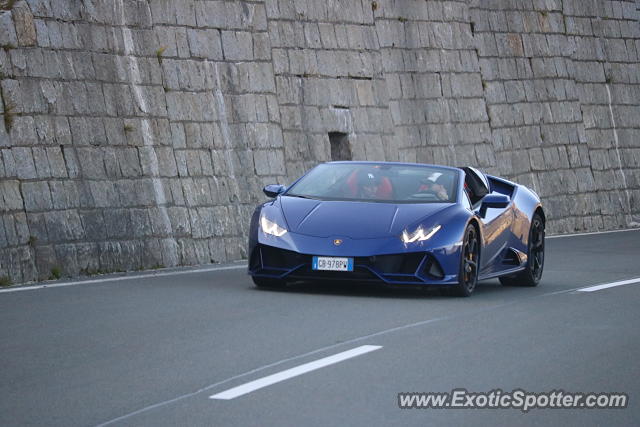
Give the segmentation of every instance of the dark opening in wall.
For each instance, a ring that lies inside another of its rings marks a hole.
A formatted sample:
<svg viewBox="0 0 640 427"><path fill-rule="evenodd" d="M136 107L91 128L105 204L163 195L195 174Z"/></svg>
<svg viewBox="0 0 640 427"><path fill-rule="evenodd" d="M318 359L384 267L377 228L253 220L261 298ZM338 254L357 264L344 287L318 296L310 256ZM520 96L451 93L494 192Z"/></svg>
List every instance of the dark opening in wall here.
<svg viewBox="0 0 640 427"><path fill-rule="evenodd" d="M339 132L330 132L329 135L331 154L331 160L335 161L352 160L352 155L347 134Z"/></svg>

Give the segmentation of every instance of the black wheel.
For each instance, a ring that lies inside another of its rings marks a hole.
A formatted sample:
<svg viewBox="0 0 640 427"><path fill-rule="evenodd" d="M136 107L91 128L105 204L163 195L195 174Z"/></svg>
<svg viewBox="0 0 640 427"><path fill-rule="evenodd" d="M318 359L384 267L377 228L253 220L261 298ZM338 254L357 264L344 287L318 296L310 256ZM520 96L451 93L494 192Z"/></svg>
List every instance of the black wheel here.
<svg viewBox="0 0 640 427"><path fill-rule="evenodd" d="M514 276L500 277L500 282L505 286L519 286L532 287L537 286L540 281L543 272L544 264L544 247L545 231L544 222L539 214L534 214L531 224L529 235L528 248L528 259L526 268L521 272Z"/></svg>
<svg viewBox="0 0 640 427"><path fill-rule="evenodd" d="M458 284L452 288L452 293L457 296L466 297L470 296L475 289L478 279L478 272L480 249L479 235L475 227L471 224L466 227L461 253L460 266L458 277Z"/></svg>
<svg viewBox="0 0 640 427"><path fill-rule="evenodd" d="M286 281L279 279L252 276L252 280L256 287L263 289L275 289L284 287Z"/></svg>

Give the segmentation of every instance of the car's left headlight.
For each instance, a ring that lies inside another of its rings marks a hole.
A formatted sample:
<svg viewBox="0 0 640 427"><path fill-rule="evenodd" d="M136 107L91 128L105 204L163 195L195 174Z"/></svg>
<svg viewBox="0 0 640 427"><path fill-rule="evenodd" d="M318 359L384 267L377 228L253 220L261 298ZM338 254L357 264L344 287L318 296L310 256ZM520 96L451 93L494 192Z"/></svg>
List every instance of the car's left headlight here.
<svg viewBox="0 0 640 427"><path fill-rule="evenodd" d="M435 226L428 229L425 229L421 226L417 228L414 232L410 233L406 230L401 234L401 239L405 244L414 242L418 241L422 241L430 239L442 226L440 225Z"/></svg>
<svg viewBox="0 0 640 427"><path fill-rule="evenodd" d="M279 237L287 233L286 229L281 227L276 223L269 220L264 216L261 216L260 220L260 224L262 231L266 234L273 235Z"/></svg>

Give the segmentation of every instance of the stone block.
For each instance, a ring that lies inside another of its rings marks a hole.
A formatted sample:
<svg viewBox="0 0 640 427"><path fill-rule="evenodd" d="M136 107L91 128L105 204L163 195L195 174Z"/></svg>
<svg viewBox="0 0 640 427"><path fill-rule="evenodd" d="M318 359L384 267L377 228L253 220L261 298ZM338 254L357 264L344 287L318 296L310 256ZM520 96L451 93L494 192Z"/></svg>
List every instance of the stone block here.
<svg viewBox="0 0 640 427"><path fill-rule="evenodd" d="M215 102L213 96L210 92L206 93L190 93L168 92L166 96L168 116L171 120L202 121L212 121L216 119L215 110Z"/></svg>
<svg viewBox="0 0 640 427"><path fill-rule="evenodd" d="M115 187L114 183L107 181L89 181L89 188L90 192L96 207L108 208L120 206L120 199Z"/></svg>
<svg viewBox="0 0 640 427"><path fill-rule="evenodd" d="M78 208L82 206L81 199L81 194L78 183L74 181L51 181L49 185L51 192L51 197L54 209L67 209Z"/></svg>
<svg viewBox="0 0 640 427"><path fill-rule="evenodd" d="M82 172L80 168L80 164L75 150L67 146L61 145L60 148L62 156L64 160L67 173L69 178L77 178L81 176Z"/></svg>
<svg viewBox="0 0 640 427"><path fill-rule="evenodd" d="M158 171L160 176L171 177L177 176L178 173L174 155L173 152L173 148L164 148L155 148L157 158L158 166Z"/></svg>
<svg viewBox="0 0 640 427"><path fill-rule="evenodd" d="M132 236L133 232L131 221L130 210L126 209L110 209L104 212L103 219L104 217L105 227L108 239L118 239L129 238Z"/></svg>
<svg viewBox="0 0 640 427"><path fill-rule="evenodd" d="M16 31L12 17L12 12L5 12L0 14L0 45L5 46L16 46L18 42Z"/></svg>
<svg viewBox="0 0 640 427"><path fill-rule="evenodd" d="M45 212L45 217L46 227L51 241L71 241L81 239L84 235L84 230L78 214L75 210L68 210L64 211L53 211Z"/></svg>
<svg viewBox="0 0 640 427"><path fill-rule="evenodd" d="M27 219L30 236L29 241L31 242L31 246L41 245L49 242L47 230L46 231L45 217L43 213L27 213Z"/></svg>
<svg viewBox="0 0 640 427"><path fill-rule="evenodd" d="M37 178L37 171L33 159L33 155L31 149L26 147L13 147L11 151L16 173L19 179L33 179ZM5 168L7 161L5 158Z"/></svg>
<svg viewBox="0 0 640 427"><path fill-rule="evenodd" d="M251 33L239 31L221 31L222 46L225 59L229 61L249 61L254 59L253 46L253 38Z"/></svg>
<svg viewBox="0 0 640 427"><path fill-rule="evenodd" d="M19 210L23 209L23 197L20 190L20 185L18 181L10 180L2 180L0 183L0 195L2 198L3 204L0 211L10 211Z"/></svg>
<svg viewBox="0 0 640 427"><path fill-rule="evenodd" d="M186 30L192 57L194 57L212 60L224 60L220 36L220 32L212 29L203 30L193 29Z"/></svg>
<svg viewBox="0 0 640 427"><path fill-rule="evenodd" d="M42 211L51 209L53 207L50 190L47 181L39 181L37 182L26 182L21 184L21 189L24 199L25 209L28 211Z"/></svg>
<svg viewBox="0 0 640 427"><path fill-rule="evenodd" d="M63 244L59 245L54 245L56 255L56 259L59 264L56 267L60 268L62 273L62 277L71 277L77 275L80 271L77 260L77 255L76 246L72 244Z"/></svg>
<svg viewBox="0 0 640 427"><path fill-rule="evenodd" d="M273 93L275 90L275 86L273 68L271 64L252 62L238 64L238 71L240 79L240 87L241 87L250 92L266 92Z"/></svg>
<svg viewBox="0 0 640 427"><path fill-rule="evenodd" d="M13 123L10 132L11 142L16 145L33 145L37 144L38 140L35 123L33 117L29 116L17 116L13 118Z"/></svg>

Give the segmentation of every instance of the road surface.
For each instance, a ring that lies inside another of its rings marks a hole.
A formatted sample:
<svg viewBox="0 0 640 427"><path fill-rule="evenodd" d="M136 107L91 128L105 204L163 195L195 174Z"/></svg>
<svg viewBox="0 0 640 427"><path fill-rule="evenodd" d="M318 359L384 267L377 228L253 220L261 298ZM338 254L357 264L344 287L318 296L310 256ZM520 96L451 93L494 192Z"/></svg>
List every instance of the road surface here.
<svg viewBox="0 0 640 427"><path fill-rule="evenodd" d="M258 425L291 426L488 425L635 425L640 416L640 230L571 236L547 240L546 265L541 285L535 288L505 288L495 280L482 282L471 298L449 297L436 293L342 285L301 285L285 291L256 290L240 264L224 268L185 269L148 275L99 277L88 283L0 290L0 426L42 425L195 426ZM626 409L533 409L526 413L517 409L399 409L398 392L445 392L461 388L476 392L521 389L532 392L625 392L630 398ZM631 279L638 282L586 292L577 289Z"/></svg>

